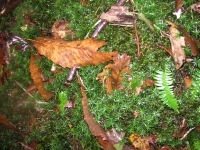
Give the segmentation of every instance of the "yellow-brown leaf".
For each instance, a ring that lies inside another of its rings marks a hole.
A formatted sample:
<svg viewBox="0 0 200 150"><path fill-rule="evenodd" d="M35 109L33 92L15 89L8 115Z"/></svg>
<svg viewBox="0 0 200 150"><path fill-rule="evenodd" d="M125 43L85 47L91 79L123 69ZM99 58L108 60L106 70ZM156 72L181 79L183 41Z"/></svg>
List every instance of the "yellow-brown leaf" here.
<svg viewBox="0 0 200 150"><path fill-rule="evenodd" d="M29 67L32 79L33 79L33 81L37 88L39 92L45 100L49 100L52 96L52 94L44 89L44 84L42 78L39 76L41 76L41 72L39 68L35 62L35 60L33 54L31 54L30 65Z"/></svg>
<svg viewBox="0 0 200 150"><path fill-rule="evenodd" d="M65 67L71 68L75 66L80 67L80 66L97 65L114 59L118 54L118 52L97 52L98 48L102 47L102 46L106 45L106 41L99 41L92 38L80 41L75 41L69 42L61 39L45 38L38 38L34 40L33 39L33 43L36 48L41 55L43 55L54 62L56 64L58 64L64 68L67 68Z"/></svg>

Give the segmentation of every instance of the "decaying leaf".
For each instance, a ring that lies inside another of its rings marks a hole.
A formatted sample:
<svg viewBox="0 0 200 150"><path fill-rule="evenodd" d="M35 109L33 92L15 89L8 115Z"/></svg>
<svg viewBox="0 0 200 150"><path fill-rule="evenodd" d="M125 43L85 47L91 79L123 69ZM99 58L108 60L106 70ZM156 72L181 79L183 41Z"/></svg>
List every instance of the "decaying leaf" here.
<svg viewBox="0 0 200 150"><path fill-rule="evenodd" d="M134 147L140 150L153 150L153 147L149 144L152 143L150 144L156 143L157 139L158 139L157 136L152 136L152 137L150 136L146 137L142 137L139 135L135 133L133 133L129 138L130 141Z"/></svg>
<svg viewBox="0 0 200 150"><path fill-rule="evenodd" d="M93 65L97 65L115 59L115 58L118 54L118 52L97 52L98 48L103 46L106 45L106 41L99 41L92 38L87 39L85 40L75 41L69 42L61 39L45 38L38 38L34 40L31 41L35 44L34 45L40 54L45 56L56 64L58 64L64 68L69 67L67 68L71 68L75 66L79 67L82 66Z"/></svg>
<svg viewBox="0 0 200 150"><path fill-rule="evenodd" d="M188 76L185 76L184 79L185 86L186 88L190 88L192 85L192 77Z"/></svg>
<svg viewBox="0 0 200 150"><path fill-rule="evenodd" d="M200 2L199 2L192 4L190 7L190 8L199 13L200 13Z"/></svg>
<svg viewBox="0 0 200 150"><path fill-rule="evenodd" d="M83 111L84 119L88 125L89 126L89 130L90 130L93 136L97 137L97 138L99 142L103 148L103 149L110 150L115 150L114 146L110 143L109 139L106 134L106 133L99 124L95 121L95 117L89 112L90 108L88 104L87 96L85 91L84 86L81 80L80 76L78 76L78 81L81 87L80 86L82 95L82 101Z"/></svg>
<svg viewBox="0 0 200 150"><path fill-rule="evenodd" d="M80 3L84 6L88 6L88 2L85 1L87 0L80 0Z"/></svg>
<svg viewBox="0 0 200 150"><path fill-rule="evenodd" d="M31 55L30 64L29 68L30 70L32 80L33 78L34 83L36 86L38 90L42 96L45 100L49 100L52 96L52 94L44 89L44 83L41 77L41 73L42 74L39 68L35 62L35 59L32 53Z"/></svg>
<svg viewBox="0 0 200 150"><path fill-rule="evenodd" d="M4 115L0 115L0 124L2 124L7 127L12 129L16 129L15 128L14 126L11 122L7 121L7 117Z"/></svg>
<svg viewBox="0 0 200 150"><path fill-rule="evenodd" d="M35 149L31 147L27 144L23 142L18 142L20 145L21 143L21 145L24 149L25 150L35 150Z"/></svg>
<svg viewBox="0 0 200 150"><path fill-rule="evenodd" d="M175 28L177 27L172 26L169 28L170 34L170 38L172 50L172 56L176 64L176 69L178 69L182 66L186 59L186 55L184 50L182 46L185 46L185 42L184 37L183 37L179 35L180 33L178 29Z"/></svg>
<svg viewBox="0 0 200 150"><path fill-rule="evenodd" d="M183 33L185 41L185 45L190 47L191 51L191 53L193 56L197 56L199 54L198 45L198 41L191 37L190 35L183 27L179 26L178 29Z"/></svg>
<svg viewBox="0 0 200 150"><path fill-rule="evenodd" d="M107 93L113 93L111 92L115 89L120 89L121 87L121 82L123 78L123 74L128 74L132 71L129 68L130 61L131 57L126 54L124 54L122 55L120 57L120 55L114 60L114 64L109 64L106 66L104 68L102 72L98 74L96 79L100 80L100 82L106 85Z"/></svg>
<svg viewBox="0 0 200 150"><path fill-rule="evenodd" d="M126 133L121 132L119 133L115 130L117 129L112 128L112 131L106 131L106 134L109 139L110 142L111 140L112 144L114 144L118 143L124 138L125 134Z"/></svg>
<svg viewBox="0 0 200 150"><path fill-rule="evenodd" d="M30 129L36 125L37 121L35 117L31 111L29 111L30 115L30 122L29 120L30 125Z"/></svg>
<svg viewBox="0 0 200 150"><path fill-rule="evenodd" d="M177 19L179 19L182 13L183 0L176 0L175 8L175 12L172 14L176 15Z"/></svg>
<svg viewBox="0 0 200 150"><path fill-rule="evenodd" d="M67 36L72 39L76 38L75 37L75 35L74 31L70 30L68 26L70 22L69 22L62 20L59 20L55 21L52 27L52 33L54 36L54 38L65 38Z"/></svg>

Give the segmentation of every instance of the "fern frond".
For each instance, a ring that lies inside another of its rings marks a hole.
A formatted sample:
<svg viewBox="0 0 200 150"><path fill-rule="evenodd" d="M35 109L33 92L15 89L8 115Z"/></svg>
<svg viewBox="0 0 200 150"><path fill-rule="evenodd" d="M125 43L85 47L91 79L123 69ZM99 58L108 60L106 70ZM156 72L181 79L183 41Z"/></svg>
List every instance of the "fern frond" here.
<svg viewBox="0 0 200 150"><path fill-rule="evenodd" d="M165 68L165 70L163 71L156 71L156 74L154 78L156 80L156 84L155 84L157 89L159 90L159 96L163 102L164 104L169 105L167 106L173 109L178 112L179 112L178 109L179 108L177 100L175 96L174 97L173 86L173 82L172 73L168 70L170 69Z"/></svg>
<svg viewBox="0 0 200 150"><path fill-rule="evenodd" d="M200 69L196 69L196 71L193 77L191 89L192 96L194 99L198 99L200 96Z"/></svg>

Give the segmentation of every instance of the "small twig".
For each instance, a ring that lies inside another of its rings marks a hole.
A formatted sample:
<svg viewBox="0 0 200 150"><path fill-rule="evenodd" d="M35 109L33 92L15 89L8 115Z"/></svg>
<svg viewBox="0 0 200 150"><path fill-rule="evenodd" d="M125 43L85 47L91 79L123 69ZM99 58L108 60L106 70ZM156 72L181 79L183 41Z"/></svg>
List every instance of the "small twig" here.
<svg viewBox="0 0 200 150"><path fill-rule="evenodd" d="M93 31L92 38L96 38L98 35L104 28L108 23L107 21L101 21L98 25L98 26L94 32ZM117 4L114 5L118 6L121 6L128 1L126 0L119 0Z"/></svg>
<svg viewBox="0 0 200 150"><path fill-rule="evenodd" d="M136 21L135 19L133 22L135 33L136 38L137 50L137 54L138 58L141 57L140 48L140 41L139 37L138 32ZM134 5L134 1L132 0L130 0L131 6L132 4L132 10L134 14L135 12Z"/></svg>
<svg viewBox="0 0 200 150"><path fill-rule="evenodd" d="M26 92L26 88L25 90L23 87L19 82L15 81L16 84L25 92ZM32 95L29 93L27 93L28 95L36 100L33 96L34 95Z"/></svg>

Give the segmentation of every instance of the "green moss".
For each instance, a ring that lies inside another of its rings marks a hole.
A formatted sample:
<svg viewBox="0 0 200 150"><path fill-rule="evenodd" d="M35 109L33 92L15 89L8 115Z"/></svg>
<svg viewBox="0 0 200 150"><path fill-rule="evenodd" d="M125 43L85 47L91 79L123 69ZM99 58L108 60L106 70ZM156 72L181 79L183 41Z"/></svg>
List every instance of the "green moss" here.
<svg viewBox="0 0 200 150"><path fill-rule="evenodd" d="M168 54L157 46L159 42L167 48L170 48L170 42L168 38L160 34L161 31L168 33L168 26L163 19L167 19L183 26L190 35L196 39L200 38L199 31L200 27L199 20L199 14L191 10L186 11L179 20L173 15L175 3L169 0L162 1L154 0L147 1L142 0L140 1L135 1L136 11L143 14L154 23L156 32L152 33L147 25L142 20L137 20L138 33L140 38L141 54L141 58L137 58L137 48L134 29L130 27L122 27L109 25L99 34L98 39L105 40L108 44L99 50L108 52L117 50L121 54L125 53L131 56L132 82L131 86L127 81L122 81L126 87L135 90L135 87L140 86L140 81L148 78L152 79L157 70L162 70L167 65L175 76L174 91L179 103L179 114L164 106L158 95L158 91L154 87L144 88L139 95L135 95L129 90L115 91L110 95L107 94L105 88L96 79L97 74L101 72L103 68L106 64L95 66L81 67L78 72L83 80L91 109L91 113L94 114L96 121L106 130L113 128L125 132L127 136L135 132L141 135L157 134L159 137L158 146L168 145L172 147L179 147L186 146L192 149L198 147L199 143L197 140L199 135L196 131L189 134L188 138L182 140L173 138L174 130L178 128L182 122L183 118L187 118L187 124L189 128L197 126L200 122L199 115L199 92L198 88L199 68L199 57L194 58L194 62L185 64L180 70L175 70L174 61ZM20 127L23 132L17 139L17 133L13 133L8 130L2 130L1 133L4 137L1 142L4 150L12 147L16 149L21 149L17 142L22 141L29 142L33 140L37 140L38 149L73 149L73 143L76 142L82 149L101 149L97 139L93 137L89 130L87 125L83 119L80 88L76 78L72 81L71 86L67 87L64 83L69 72L68 68L56 67L61 70L59 74L55 74L50 71L53 62L44 57L37 62L44 75L49 79L53 79L53 82L46 84L45 88L53 93L51 100L43 104L38 104L37 101L43 101L43 98L38 93L34 94L34 98L25 95L23 90L16 86L15 81L17 81L26 89L32 82L29 71L29 66L30 52L37 52L32 48L23 53L15 50L12 46L11 50L12 56L7 69L14 72L7 83L0 90L0 97L6 97L6 100L1 100L2 106L0 113L8 116L9 120ZM105 12L117 1L113 0L108 1L96 0L90 0L88 6L81 5L79 0L70 1L58 0L49 0L48 3L44 0L25 0L9 15L1 19L1 30L5 29L24 38L34 38L42 36L41 31L51 32L51 27L54 21L61 19L70 21L70 28L76 31L76 35L78 39L83 39L87 34L89 38L95 29L93 26L98 20L102 12ZM60 105L59 96L63 91L65 94L65 99L73 99L76 106L72 109L63 109L63 112L58 112L54 109ZM195 80L191 89L184 88L183 81L183 76L190 74ZM27 126L30 118L29 109L37 118L37 125L30 131ZM15 110L15 103L20 101L24 95L28 100L28 106L18 107L24 111ZM29 26L24 31L20 28L26 26L26 21L23 15L30 12L30 19L34 21L34 26ZM185 8L194 3L193 0L184 1ZM36 108L43 108L43 113L36 115ZM139 114L138 118L134 118L133 114L136 110ZM12 93L14 97L9 97L7 93ZM191 54L186 47L187 55ZM132 7L128 2L124 5ZM125 137L124 142L130 144ZM13 18L17 21L12 22ZM33 106L31 102L35 102ZM29 131L26 135L26 130Z"/></svg>

